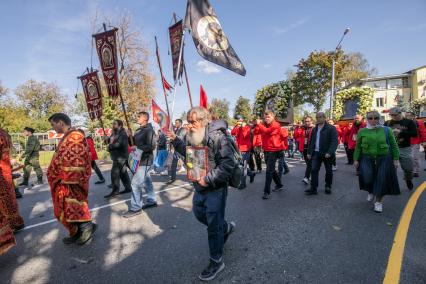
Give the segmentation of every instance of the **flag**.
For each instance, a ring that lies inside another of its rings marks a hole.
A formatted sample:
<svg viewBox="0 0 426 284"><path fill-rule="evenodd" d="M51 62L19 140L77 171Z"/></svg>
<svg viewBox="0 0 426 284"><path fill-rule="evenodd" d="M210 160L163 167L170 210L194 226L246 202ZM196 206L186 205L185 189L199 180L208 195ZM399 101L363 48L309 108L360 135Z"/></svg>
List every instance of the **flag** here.
<svg viewBox="0 0 426 284"><path fill-rule="evenodd" d="M154 122L155 122L159 125L162 130L167 131L169 127L170 123L170 117L158 106L154 100L152 100L152 115Z"/></svg>
<svg viewBox="0 0 426 284"><path fill-rule="evenodd" d="M170 39L171 51L173 70L173 77L174 81L178 80L182 75L183 68L182 67L184 63L183 62L183 56L182 54L181 61L181 65L179 71L179 75L177 74L178 72L178 66L181 47L182 43L183 29L183 24L181 19L180 21L173 25L174 26L169 27L169 35Z"/></svg>
<svg viewBox="0 0 426 284"><path fill-rule="evenodd" d="M107 88L108 93L110 97L115 97L119 95L118 65L117 54L116 34L117 28L97 34L92 35L95 39L95 44L99 59L101 68Z"/></svg>
<svg viewBox="0 0 426 284"><path fill-rule="evenodd" d="M205 59L221 66L239 74L245 76L246 72L245 68L232 47L222 28L220 23L208 0L188 0L184 26L189 30L193 38L193 40L199 54Z"/></svg>
<svg viewBox="0 0 426 284"><path fill-rule="evenodd" d="M163 76L162 80L164 88L165 89L168 91L174 90L173 89L173 88L167 81Z"/></svg>
<svg viewBox="0 0 426 284"><path fill-rule="evenodd" d="M202 85L200 85L200 107L203 107L207 109L207 96L205 90L204 90Z"/></svg>
<svg viewBox="0 0 426 284"><path fill-rule="evenodd" d="M85 98L90 119L93 120L98 119L102 117L102 109L103 111L102 98L101 89L99 81L98 73L97 69L91 72L80 77L79 78L81 81Z"/></svg>

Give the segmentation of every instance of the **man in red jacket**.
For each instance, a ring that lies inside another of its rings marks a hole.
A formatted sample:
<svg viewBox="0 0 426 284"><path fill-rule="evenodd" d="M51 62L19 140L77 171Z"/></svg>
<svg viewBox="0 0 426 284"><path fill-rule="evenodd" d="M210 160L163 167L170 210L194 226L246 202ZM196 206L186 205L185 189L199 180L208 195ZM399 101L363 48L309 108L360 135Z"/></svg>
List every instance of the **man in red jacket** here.
<svg viewBox="0 0 426 284"><path fill-rule="evenodd" d="M273 179L276 185L274 191L279 191L283 189L283 184L282 186L281 180L276 170L276 162L282 157L283 153L283 149L281 137L281 127L280 123L275 120L275 114L271 111L267 110L264 114L264 123L259 119L256 121L257 125L255 130L255 134L262 134L262 146L264 151L266 166L267 164L263 199L268 199L270 195L270 187Z"/></svg>
<svg viewBox="0 0 426 284"><path fill-rule="evenodd" d="M412 150L413 160L413 176L415 177L419 177L420 165L419 161L420 151L420 145L426 143L426 128L423 122L419 120L416 119L416 114L412 112L407 112L406 114L406 118L409 119L413 120L417 127L417 136L415 137L411 137L410 141Z"/></svg>
<svg viewBox="0 0 426 284"><path fill-rule="evenodd" d="M289 146L288 143L288 139L289 133L287 128L285 127L281 127L281 137L283 148L284 153L282 157L279 161L279 166L278 171L280 178L281 178L284 173L284 175L290 172L290 170L285 160L285 152L288 151Z"/></svg>
<svg viewBox="0 0 426 284"><path fill-rule="evenodd" d="M246 188L246 176L248 175L250 178L250 183L254 182L255 173L251 171L248 167L248 163L252 146L251 141L251 131L250 126L245 123L242 116L237 116L238 122L232 130L231 135L235 137L237 145L242 155L243 159L243 165L244 169L242 179L240 184L239 189L243 189Z"/></svg>
<svg viewBox="0 0 426 284"><path fill-rule="evenodd" d="M94 183L96 184L101 184L105 182L104 176L98 167L96 163L96 159L97 161L98 159L97 153L95 148L93 139L89 133L87 136L86 134L86 140L89 147L90 152L92 159L91 165L92 169L96 172L97 175L99 180Z"/></svg>
<svg viewBox="0 0 426 284"><path fill-rule="evenodd" d="M251 155L249 162L250 170L255 173L255 163L257 168L257 172L260 173L262 169L262 160L261 156L262 148L262 136L259 134L254 134L254 130L256 125L256 120L254 120L251 129L252 148Z"/></svg>
<svg viewBox="0 0 426 284"><path fill-rule="evenodd" d="M348 140L348 156L349 164L353 165L354 159L353 161L353 156L356 145L357 133L358 133L360 129L364 128L366 126L362 119L362 115L355 115L353 125L349 133Z"/></svg>
<svg viewBox="0 0 426 284"><path fill-rule="evenodd" d="M348 145L349 137L350 131L351 133L351 129L353 125L353 123L351 122L347 124L349 125L344 126L342 132L342 142L344 146L346 155L347 157L348 162L346 163L347 165L350 164L350 155Z"/></svg>

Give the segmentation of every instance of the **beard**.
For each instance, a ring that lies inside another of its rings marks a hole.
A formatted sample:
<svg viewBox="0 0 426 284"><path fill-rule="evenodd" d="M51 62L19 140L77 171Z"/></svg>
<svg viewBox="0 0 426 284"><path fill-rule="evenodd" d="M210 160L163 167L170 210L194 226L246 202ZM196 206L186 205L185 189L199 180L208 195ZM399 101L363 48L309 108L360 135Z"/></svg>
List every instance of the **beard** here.
<svg viewBox="0 0 426 284"><path fill-rule="evenodd" d="M187 135L187 139L190 145L194 146L198 146L201 145L204 139L205 133L205 128L203 128L193 131L191 130Z"/></svg>

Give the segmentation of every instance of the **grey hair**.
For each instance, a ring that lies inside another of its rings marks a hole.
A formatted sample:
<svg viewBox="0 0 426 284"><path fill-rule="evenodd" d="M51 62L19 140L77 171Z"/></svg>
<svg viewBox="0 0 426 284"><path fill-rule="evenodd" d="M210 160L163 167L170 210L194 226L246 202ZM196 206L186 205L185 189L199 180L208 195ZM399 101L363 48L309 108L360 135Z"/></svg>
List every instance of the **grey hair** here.
<svg viewBox="0 0 426 284"><path fill-rule="evenodd" d="M373 111L368 111L366 114L367 117L369 114L373 114L377 116L381 117L380 113L376 110L371 110Z"/></svg>
<svg viewBox="0 0 426 284"><path fill-rule="evenodd" d="M190 120L192 115L195 114L196 114L196 119L201 122L203 126L207 126L207 125L210 121L210 114L208 110L202 107L196 106L198 107L194 107L189 110L188 113L187 117L188 121Z"/></svg>

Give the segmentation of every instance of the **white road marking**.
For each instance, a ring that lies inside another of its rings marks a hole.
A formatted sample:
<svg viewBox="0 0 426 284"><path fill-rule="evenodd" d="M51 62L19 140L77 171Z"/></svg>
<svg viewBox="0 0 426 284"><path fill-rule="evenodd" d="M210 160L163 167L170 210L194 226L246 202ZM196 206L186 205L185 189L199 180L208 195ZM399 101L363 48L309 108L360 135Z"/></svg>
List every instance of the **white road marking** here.
<svg viewBox="0 0 426 284"><path fill-rule="evenodd" d="M114 206L120 204L130 201L130 197L129 199L121 200L113 203L107 204L90 209L90 212L96 211L101 209ZM57 222L57 219L52 219L50 220L38 223L33 225L27 226L23 229L21 230L23 231L27 230L41 226L55 222ZM176 189L180 188L184 188L184 187L192 184L188 183L184 183L186 184L182 184L182 185L164 189L165 190L157 191L156 194L157 195L160 193L165 192ZM145 197L148 195L144 194L143 197Z"/></svg>

